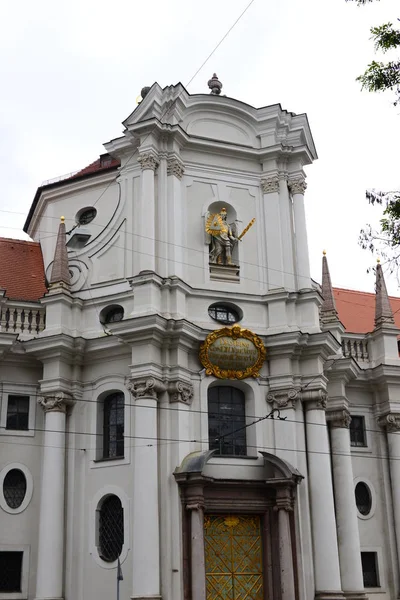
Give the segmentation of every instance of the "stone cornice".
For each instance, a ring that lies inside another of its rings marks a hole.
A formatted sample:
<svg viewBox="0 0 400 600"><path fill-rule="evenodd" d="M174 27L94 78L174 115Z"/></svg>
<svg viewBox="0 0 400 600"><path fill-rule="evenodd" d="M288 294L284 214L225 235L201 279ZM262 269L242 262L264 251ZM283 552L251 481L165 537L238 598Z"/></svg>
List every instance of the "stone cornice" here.
<svg viewBox="0 0 400 600"><path fill-rule="evenodd" d="M161 380L154 377L132 377L128 379L126 386L131 393L135 400L143 398L149 398L157 400L159 395L166 390L166 386L164 384Z"/></svg>
<svg viewBox="0 0 400 600"><path fill-rule="evenodd" d="M45 360L58 358L63 361L67 361L71 364L81 364L84 356L86 341L83 337L75 337L62 333L54 335L42 335L33 339L24 341L23 344L27 354L31 354L41 361Z"/></svg>

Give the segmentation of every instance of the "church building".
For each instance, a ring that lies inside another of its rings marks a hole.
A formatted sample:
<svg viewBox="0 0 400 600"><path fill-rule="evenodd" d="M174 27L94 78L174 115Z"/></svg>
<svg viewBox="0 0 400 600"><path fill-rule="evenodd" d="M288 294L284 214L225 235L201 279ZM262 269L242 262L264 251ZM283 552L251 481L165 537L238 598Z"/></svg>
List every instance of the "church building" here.
<svg viewBox="0 0 400 600"><path fill-rule="evenodd" d="M278 104L257 108L221 94L222 83L213 75L207 93L191 94L179 83L162 88L156 83L142 90L141 101L123 123L122 135L104 144L105 152L95 162L73 175L43 184L36 192L23 230L35 241L0 239L0 600L393 600L399 597L400 523L400 299L388 296L381 264L377 264L375 294L333 288L326 254L322 256L321 283L311 280L305 211L306 183L317 155L307 116L287 111Z"/></svg>

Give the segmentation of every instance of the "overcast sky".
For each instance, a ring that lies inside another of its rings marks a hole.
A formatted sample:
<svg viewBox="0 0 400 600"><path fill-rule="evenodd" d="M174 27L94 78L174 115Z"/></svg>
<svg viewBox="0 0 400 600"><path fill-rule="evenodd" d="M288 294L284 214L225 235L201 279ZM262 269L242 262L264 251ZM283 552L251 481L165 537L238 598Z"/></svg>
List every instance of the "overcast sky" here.
<svg viewBox="0 0 400 600"><path fill-rule="evenodd" d="M0 162L2 189L0 224L0 236L26 238L22 226L37 188L43 181L84 167L104 152L103 143L122 134L121 122L132 112L141 88L156 81L162 86L181 81L185 86L250 0L155 0L146 2L135 0L73 0L63 3L52 0L2 2L0 26L1 77L0 112ZM223 93L258 107L279 102L287 110L308 115L319 158L308 170L306 203L312 276L320 281L322 249L327 251L334 286L373 291L373 276L365 271L377 261L357 244L359 230L367 222L379 219L380 209L368 207L364 192L367 187L391 189L400 187L399 156L400 108L393 107L391 93L379 95L362 92L356 78L374 57L369 27L389 21L395 22L400 13L398 0L382 0L361 8L344 0L256 0L209 61L187 88L190 93L208 92L207 81L215 70L223 84ZM390 292L400 296L397 280L388 281Z"/></svg>

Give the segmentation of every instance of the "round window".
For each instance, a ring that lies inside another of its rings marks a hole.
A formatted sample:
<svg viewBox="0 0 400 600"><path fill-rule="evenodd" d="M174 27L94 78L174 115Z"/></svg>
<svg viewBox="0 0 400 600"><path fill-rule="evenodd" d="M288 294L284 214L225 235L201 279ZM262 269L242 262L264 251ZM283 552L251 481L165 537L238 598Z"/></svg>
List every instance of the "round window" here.
<svg viewBox="0 0 400 600"><path fill-rule="evenodd" d="M113 306L107 307L101 311L100 316L100 320L102 324L106 324L118 322L122 320L124 316L124 308L118 305Z"/></svg>
<svg viewBox="0 0 400 600"><path fill-rule="evenodd" d="M216 321L220 323L228 325L232 325L242 319L242 311L233 305L216 303L211 305L208 309L208 313L211 318Z"/></svg>
<svg viewBox="0 0 400 600"><path fill-rule="evenodd" d="M95 208L91 207L89 208L83 209L82 211L78 212L76 219L79 225L84 225L88 224L93 221L97 214L97 210Z"/></svg>
<svg viewBox="0 0 400 600"><path fill-rule="evenodd" d="M361 515L366 516L370 513L372 506L372 499L370 490L368 486L363 482L358 482L355 488L355 498L358 511Z"/></svg>
<svg viewBox="0 0 400 600"><path fill-rule="evenodd" d="M3 485L3 492L4 498L8 506L13 509L19 508L22 504L26 495L27 485L26 479L24 473L18 469L11 469L4 478Z"/></svg>
<svg viewBox="0 0 400 600"><path fill-rule="evenodd" d="M120 499L115 495L109 495L102 502L99 513L99 529L98 533L99 545L99 553L101 558L107 562L113 562L120 556L124 542L124 523L123 508Z"/></svg>

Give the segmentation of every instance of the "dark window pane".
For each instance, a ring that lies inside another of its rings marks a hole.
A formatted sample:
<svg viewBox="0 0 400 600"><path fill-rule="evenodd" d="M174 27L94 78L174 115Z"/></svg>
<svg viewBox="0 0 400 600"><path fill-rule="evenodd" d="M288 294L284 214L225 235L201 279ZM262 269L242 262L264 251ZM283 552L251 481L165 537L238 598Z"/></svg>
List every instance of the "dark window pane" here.
<svg viewBox="0 0 400 600"><path fill-rule="evenodd" d="M246 455L246 431L244 428L246 423L245 414L245 398L242 391L232 387L226 386L217 386L209 389L208 394L208 416L209 438L210 449L216 449L218 455Z"/></svg>
<svg viewBox="0 0 400 600"><path fill-rule="evenodd" d="M7 504L11 508L15 509L20 507L26 495L26 478L22 471L18 469L11 469L4 478L3 485L3 494Z"/></svg>
<svg viewBox="0 0 400 600"><path fill-rule="evenodd" d="M104 403L103 445L103 458L121 457L124 456L124 395L121 393L115 393L105 398Z"/></svg>
<svg viewBox="0 0 400 600"><path fill-rule="evenodd" d="M365 421L364 416L355 416L351 415L350 432L350 440L351 446L356 446L363 447L367 446L366 440Z"/></svg>
<svg viewBox="0 0 400 600"><path fill-rule="evenodd" d="M23 552L5 551L0 552L0 592L8 593L21 592L21 582L22 566Z"/></svg>
<svg viewBox="0 0 400 600"><path fill-rule="evenodd" d="M232 324L240 320L239 315L234 309L229 306L221 304L222 305L216 305L209 307L208 312L210 317L216 321L225 324Z"/></svg>
<svg viewBox="0 0 400 600"><path fill-rule="evenodd" d="M366 588L375 587L379 587L379 581L377 565L377 554L374 552L361 552L362 568L363 572L364 586Z"/></svg>
<svg viewBox="0 0 400 600"><path fill-rule="evenodd" d="M363 515L367 515L370 513L372 504L371 494L369 489L367 485L363 482L359 482L356 486L355 490L355 494L356 504L359 512Z"/></svg>
<svg viewBox="0 0 400 600"><path fill-rule="evenodd" d="M81 213L79 216L79 223L80 225L84 225L89 223L94 220L97 214L97 210L94 208L89 208Z"/></svg>
<svg viewBox="0 0 400 600"><path fill-rule="evenodd" d="M114 495L109 495L103 502L100 509L99 522L99 550L101 558L108 562L114 562L120 555L124 542L124 525L123 508L120 499Z"/></svg>
<svg viewBox="0 0 400 600"><path fill-rule="evenodd" d="M7 414L6 429L23 430L28 430L29 412L29 396L24 396L10 395L8 397Z"/></svg>

